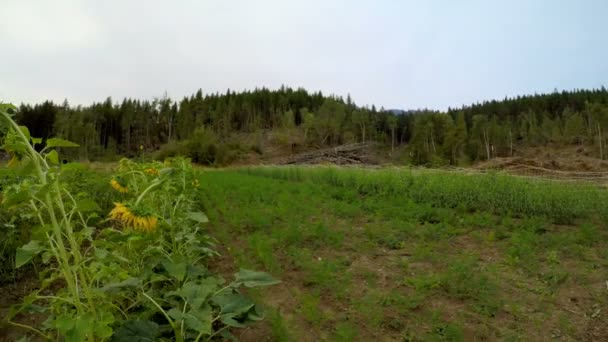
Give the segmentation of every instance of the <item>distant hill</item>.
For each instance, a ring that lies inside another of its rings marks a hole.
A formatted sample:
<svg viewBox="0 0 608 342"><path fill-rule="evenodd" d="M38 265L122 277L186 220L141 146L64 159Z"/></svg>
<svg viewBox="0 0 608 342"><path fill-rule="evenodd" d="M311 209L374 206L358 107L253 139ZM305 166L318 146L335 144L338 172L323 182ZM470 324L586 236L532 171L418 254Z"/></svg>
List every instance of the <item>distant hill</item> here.
<svg viewBox="0 0 608 342"><path fill-rule="evenodd" d="M32 136L43 138L56 136L76 142L80 148L63 151L68 158L95 160L141 155L141 147L148 157L152 151L158 158L179 154L190 156L195 162L216 165L237 162L253 151L261 157L275 152L289 154L359 142L377 142L390 149L390 157L397 163L462 165L502 157L513 157L526 148L548 146L555 148L583 145L589 158L608 159L608 92L605 88L526 95L477 103L443 112L426 110L382 109L357 106L350 97L329 96L299 88L282 87L274 90L262 88L247 91L203 94L202 90L178 100L166 97L146 100L128 98L118 101L109 98L103 102L74 107L66 103L56 104L49 101L39 104L22 104L16 117L20 124L28 126Z"/></svg>
<svg viewBox="0 0 608 342"><path fill-rule="evenodd" d="M560 116L567 109L577 112L583 111L587 103L596 103L604 105L608 105L608 91L604 87L597 89L580 89L542 94L524 95L498 100L489 100L464 106L460 108L449 108L447 113L465 112L469 117L478 114L502 117L516 117L523 113L530 111L537 113L548 113L550 117Z"/></svg>

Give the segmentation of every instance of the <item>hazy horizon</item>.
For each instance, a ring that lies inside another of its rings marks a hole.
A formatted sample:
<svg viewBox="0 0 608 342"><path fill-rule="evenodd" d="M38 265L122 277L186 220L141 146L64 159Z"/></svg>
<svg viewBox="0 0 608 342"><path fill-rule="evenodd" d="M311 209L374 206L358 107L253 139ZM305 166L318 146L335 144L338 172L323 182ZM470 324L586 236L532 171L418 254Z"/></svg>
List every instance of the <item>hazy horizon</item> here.
<svg viewBox="0 0 608 342"><path fill-rule="evenodd" d="M608 3L600 1L513 1L501 4L473 1L458 4L444 1L429 1L421 4L410 1L328 1L286 2L271 0L255 2L239 1L168 3L157 1L126 3L115 1L88 3L73 1L52 1L22 2L10 0L5 3L0 28L0 41L3 45L3 61L0 65L0 101L34 103L48 99L86 105L109 97L149 99L167 94L176 100L202 89L204 94L266 87L274 90L282 85L342 96L349 94L358 105L374 105L390 109L445 109L492 99L565 90L599 88L605 85L608 78L608 41L603 28L603 14L608 13Z"/></svg>

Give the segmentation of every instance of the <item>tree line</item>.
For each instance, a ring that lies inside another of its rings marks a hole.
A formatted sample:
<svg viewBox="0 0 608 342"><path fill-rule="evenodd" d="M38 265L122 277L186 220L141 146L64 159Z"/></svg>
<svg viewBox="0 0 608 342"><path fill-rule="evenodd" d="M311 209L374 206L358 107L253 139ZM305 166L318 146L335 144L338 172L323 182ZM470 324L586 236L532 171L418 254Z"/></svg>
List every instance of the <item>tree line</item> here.
<svg viewBox="0 0 608 342"><path fill-rule="evenodd" d="M608 126L608 92L605 88L590 90L579 90L530 95L484 102L440 112L426 109L405 112L356 105L350 97L328 96L318 92L282 87L276 90L262 88L249 91L202 94L201 90L178 101L165 96L149 100L124 99L116 103L112 98L86 106L72 106L67 102L56 104L50 101L35 105L21 104L16 117L19 123L28 126L33 136L45 138L55 136L76 142L82 147L70 152L70 158L91 160L121 156L134 156L143 151L155 151L170 146L191 146L184 154L192 153L198 162L211 163L217 162L217 150L224 148L235 134L271 132L278 144L304 149L319 148L354 142L376 141L385 144L394 155L414 164L460 164L516 154L517 148L550 144L584 144L594 146L600 159L606 158L606 130Z"/></svg>

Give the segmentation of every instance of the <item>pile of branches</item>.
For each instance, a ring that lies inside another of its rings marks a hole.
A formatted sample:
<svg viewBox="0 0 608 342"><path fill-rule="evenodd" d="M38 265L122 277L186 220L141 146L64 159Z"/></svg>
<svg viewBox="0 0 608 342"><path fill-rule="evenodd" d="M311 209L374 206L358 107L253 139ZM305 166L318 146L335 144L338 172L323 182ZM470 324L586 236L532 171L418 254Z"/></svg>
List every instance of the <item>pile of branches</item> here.
<svg viewBox="0 0 608 342"><path fill-rule="evenodd" d="M292 164L321 164L330 163L339 165L360 164L377 164L378 162L373 153L373 147L377 145L377 143L370 142L366 143L360 143L348 144L330 148L301 153L290 157L283 161L281 164L291 165Z"/></svg>

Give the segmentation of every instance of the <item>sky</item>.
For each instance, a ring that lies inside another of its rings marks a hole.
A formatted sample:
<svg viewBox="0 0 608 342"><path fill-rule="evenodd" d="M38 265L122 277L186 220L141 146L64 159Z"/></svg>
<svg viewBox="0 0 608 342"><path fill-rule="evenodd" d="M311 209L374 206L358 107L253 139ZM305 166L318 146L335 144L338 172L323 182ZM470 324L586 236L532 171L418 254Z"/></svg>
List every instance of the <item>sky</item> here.
<svg viewBox="0 0 608 342"><path fill-rule="evenodd" d="M126 97L146 99L167 95L178 99L202 89L204 93L260 87L277 88L284 85L343 96L349 94L358 105L374 105L390 109L411 109L426 108L442 110L480 101L524 94L551 92L556 89L598 88L608 84L608 28L604 22L608 12L608 0L418 0L189 0L173 1L1 0L0 21L0 102L32 103L50 99L61 103L66 97L71 104L88 104L105 100L109 96L116 100Z"/></svg>

